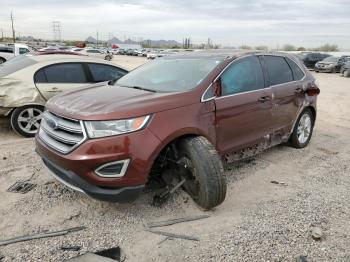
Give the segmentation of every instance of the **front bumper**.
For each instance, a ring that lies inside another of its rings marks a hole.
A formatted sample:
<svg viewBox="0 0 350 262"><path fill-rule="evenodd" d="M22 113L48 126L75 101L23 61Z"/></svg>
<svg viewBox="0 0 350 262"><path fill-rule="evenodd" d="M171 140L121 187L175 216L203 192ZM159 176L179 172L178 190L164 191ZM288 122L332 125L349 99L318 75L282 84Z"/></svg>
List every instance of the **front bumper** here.
<svg viewBox="0 0 350 262"><path fill-rule="evenodd" d="M36 137L36 151L44 161L45 164L48 168L61 182L74 189L85 193L94 198L102 200L117 202L125 202L134 199L133 195L137 195L141 191L148 179L148 174L157 155L155 152L161 141L153 135L149 130L145 129L133 133L117 136L95 139L89 139L85 141L78 147L68 154L63 154L55 150L44 143L38 135ZM97 169L105 164L123 160L130 159L130 162L122 177L105 177L98 174Z"/></svg>
<svg viewBox="0 0 350 262"><path fill-rule="evenodd" d="M49 160L42 157L44 164L53 176L59 181L72 189L86 194L93 198L104 201L124 203L129 202L136 199L144 189L144 185L126 187L116 188L104 188L97 186L91 184L77 175L71 171L66 170L60 167Z"/></svg>
<svg viewBox="0 0 350 262"><path fill-rule="evenodd" d="M316 67L315 68L314 70L320 72L333 72L334 68L335 67L330 68Z"/></svg>

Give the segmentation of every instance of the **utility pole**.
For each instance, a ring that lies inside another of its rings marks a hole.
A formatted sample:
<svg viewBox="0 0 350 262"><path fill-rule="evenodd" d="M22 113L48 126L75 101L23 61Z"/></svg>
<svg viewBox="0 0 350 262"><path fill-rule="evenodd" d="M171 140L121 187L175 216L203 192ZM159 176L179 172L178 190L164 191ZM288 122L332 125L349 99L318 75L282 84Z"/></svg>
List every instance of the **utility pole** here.
<svg viewBox="0 0 350 262"><path fill-rule="evenodd" d="M98 32L97 30L96 37L97 35L96 40L96 48L98 48Z"/></svg>
<svg viewBox="0 0 350 262"><path fill-rule="evenodd" d="M54 41L59 42L61 42L61 25L60 21L53 21L52 23L53 31Z"/></svg>
<svg viewBox="0 0 350 262"><path fill-rule="evenodd" d="M13 39L13 43L15 43L15 33L13 20L13 18L14 20L13 15L11 10L11 17L12 31Z"/></svg>
<svg viewBox="0 0 350 262"><path fill-rule="evenodd" d="M3 28L1 28L1 40L3 40Z"/></svg>

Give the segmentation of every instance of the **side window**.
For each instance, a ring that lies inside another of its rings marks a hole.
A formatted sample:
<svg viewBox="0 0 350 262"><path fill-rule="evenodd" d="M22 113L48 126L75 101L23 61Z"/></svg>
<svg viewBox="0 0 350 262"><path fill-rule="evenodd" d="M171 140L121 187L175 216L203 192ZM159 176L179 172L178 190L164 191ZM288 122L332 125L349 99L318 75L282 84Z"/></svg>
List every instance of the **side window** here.
<svg viewBox="0 0 350 262"><path fill-rule="evenodd" d="M288 82L293 81L293 75L291 69L284 58L285 57L275 56L266 56L264 57L266 64L270 81L270 85L275 85L282 84Z"/></svg>
<svg viewBox="0 0 350 262"><path fill-rule="evenodd" d="M102 53L98 50L87 50L88 53Z"/></svg>
<svg viewBox="0 0 350 262"><path fill-rule="evenodd" d="M295 62L288 58L286 58L287 61L289 65L292 70L293 74L293 79L296 80L301 80L305 75L305 74Z"/></svg>
<svg viewBox="0 0 350 262"><path fill-rule="evenodd" d="M19 54L24 54L30 52L27 48L19 48Z"/></svg>
<svg viewBox="0 0 350 262"><path fill-rule="evenodd" d="M251 91L260 89L264 88L264 79L262 70L259 59L255 55L250 57L241 59L231 65L221 76L222 95L228 95Z"/></svg>
<svg viewBox="0 0 350 262"><path fill-rule="evenodd" d="M45 68L45 71L48 83L87 83L87 80L82 64L74 63L68 63L64 64L58 64L50 66Z"/></svg>
<svg viewBox="0 0 350 262"><path fill-rule="evenodd" d="M34 80L35 83L47 83L46 75L45 74L44 69L40 69L35 75Z"/></svg>
<svg viewBox="0 0 350 262"><path fill-rule="evenodd" d="M100 64L88 64L88 66L95 82L100 82L112 80L116 80L120 78L126 74L126 73L128 73L123 70L112 66Z"/></svg>

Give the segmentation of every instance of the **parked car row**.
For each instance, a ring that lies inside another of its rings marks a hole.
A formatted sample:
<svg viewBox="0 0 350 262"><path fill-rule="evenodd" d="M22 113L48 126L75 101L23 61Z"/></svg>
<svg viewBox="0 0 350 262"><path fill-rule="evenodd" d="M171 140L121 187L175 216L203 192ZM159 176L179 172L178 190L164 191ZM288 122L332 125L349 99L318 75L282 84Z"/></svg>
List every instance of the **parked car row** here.
<svg viewBox="0 0 350 262"><path fill-rule="evenodd" d="M302 53L297 55L299 56L299 57L307 68L312 69L316 72L340 73L342 75L340 76L344 76L348 77L349 75L349 69L350 55L345 55L338 57L332 56L328 54L318 53Z"/></svg>
<svg viewBox="0 0 350 262"><path fill-rule="evenodd" d="M31 49L29 46L22 44L13 44L11 45L1 45L0 48L0 64L4 63L10 59L14 57L23 54L28 53L32 50Z"/></svg>
<svg viewBox="0 0 350 262"><path fill-rule="evenodd" d="M127 49L123 49L119 48L112 51L111 51L113 54L124 55L134 56L147 57L147 59L155 59L155 58L167 56L172 54L176 54L180 52L179 50L173 49Z"/></svg>

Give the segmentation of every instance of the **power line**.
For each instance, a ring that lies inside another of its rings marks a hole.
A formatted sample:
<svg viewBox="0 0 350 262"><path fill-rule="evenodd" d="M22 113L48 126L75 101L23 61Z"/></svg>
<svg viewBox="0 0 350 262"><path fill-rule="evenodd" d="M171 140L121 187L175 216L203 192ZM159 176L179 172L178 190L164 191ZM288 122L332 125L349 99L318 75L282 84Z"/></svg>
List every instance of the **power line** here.
<svg viewBox="0 0 350 262"><path fill-rule="evenodd" d="M54 41L56 41L61 42L61 22L59 21L53 21L52 23L53 31Z"/></svg>

